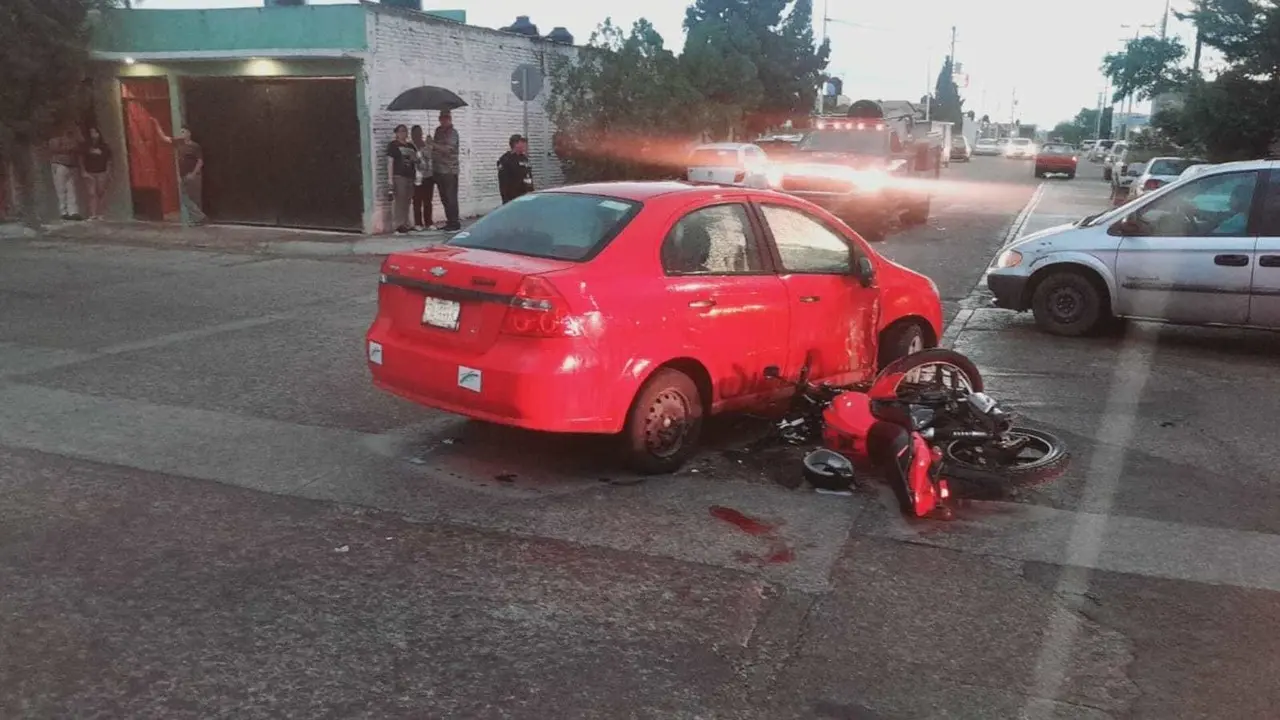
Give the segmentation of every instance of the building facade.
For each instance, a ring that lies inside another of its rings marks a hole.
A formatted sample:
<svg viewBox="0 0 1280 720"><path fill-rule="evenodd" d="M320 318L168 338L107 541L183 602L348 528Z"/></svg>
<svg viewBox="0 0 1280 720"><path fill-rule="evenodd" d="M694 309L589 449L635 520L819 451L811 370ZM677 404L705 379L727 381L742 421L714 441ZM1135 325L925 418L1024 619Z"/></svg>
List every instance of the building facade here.
<svg viewBox="0 0 1280 720"><path fill-rule="evenodd" d="M204 204L211 221L380 233L391 229L384 150L397 124L422 125L428 134L437 126L437 112L386 110L401 92L424 85L449 89L468 104L452 112L461 143L459 203L463 216L481 214L500 204L495 165L512 133L528 134L536 182L545 188L563 181L552 147L553 130L545 109L546 90L526 104L512 94L512 76L523 64L545 75L556 57L572 57L576 48L531 36L470 26L448 17L372 3L202 10L117 10L104 12L94 30L95 121L115 151L118 166L111 189L109 218L182 219L172 152L162 139L186 124L205 155Z"/></svg>

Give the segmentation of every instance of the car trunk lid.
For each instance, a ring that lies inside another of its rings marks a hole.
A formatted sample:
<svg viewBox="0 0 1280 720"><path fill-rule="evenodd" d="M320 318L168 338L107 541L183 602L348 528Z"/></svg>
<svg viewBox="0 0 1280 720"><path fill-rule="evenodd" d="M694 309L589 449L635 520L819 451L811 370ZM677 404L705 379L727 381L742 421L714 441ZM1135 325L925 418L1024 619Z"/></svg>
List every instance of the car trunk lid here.
<svg viewBox="0 0 1280 720"><path fill-rule="evenodd" d="M481 354L492 346L501 330L506 311L524 279L572 267L573 262L485 250L447 246L439 246L423 251L393 254L385 261L380 281L379 314L390 320L393 331L411 339L427 342L466 354Z"/></svg>

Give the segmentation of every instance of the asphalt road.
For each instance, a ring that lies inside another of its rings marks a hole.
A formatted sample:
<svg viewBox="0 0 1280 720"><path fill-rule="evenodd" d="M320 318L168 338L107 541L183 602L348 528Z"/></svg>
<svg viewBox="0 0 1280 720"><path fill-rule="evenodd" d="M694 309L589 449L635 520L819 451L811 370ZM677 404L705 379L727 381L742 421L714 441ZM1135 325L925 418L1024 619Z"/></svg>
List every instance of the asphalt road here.
<svg viewBox="0 0 1280 720"><path fill-rule="evenodd" d="M368 387L360 338L373 310L376 266L366 263L79 243L10 242L0 251L0 717L919 718L1267 718L1276 702L1280 523L1267 421L1278 410L1267 392L1275 336L1133 325L1123 337L1071 342L1041 336L1024 317L982 308L981 272L1007 235L1091 212L1106 191L1090 174L1037 186L1026 163L982 158L947 171L929 225L892 236L881 250L934 278L947 301L955 345L978 360L994 392L1071 442L1076 463L1063 481L1019 496L970 502L948 525L907 523L897 515L888 492L871 482L847 499L786 488L798 478L792 458L736 452L745 428L726 422L703 458L681 475L640 482L618 470L609 445L480 427L387 398Z"/></svg>

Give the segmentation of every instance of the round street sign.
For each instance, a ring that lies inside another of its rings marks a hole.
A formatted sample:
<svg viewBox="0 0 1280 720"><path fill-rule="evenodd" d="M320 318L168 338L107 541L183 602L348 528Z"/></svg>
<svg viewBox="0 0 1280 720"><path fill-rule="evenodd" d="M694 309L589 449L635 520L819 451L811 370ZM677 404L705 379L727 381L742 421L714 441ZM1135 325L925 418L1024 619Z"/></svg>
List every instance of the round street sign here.
<svg viewBox="0 0 1280 720"><path fill-rule="evenodd" d="M522 101L530 101L536 98L542 90L544 83L542 72L535 66L528 64L522 64L513 71L511 78L511 86L513 94Z"/></svg>

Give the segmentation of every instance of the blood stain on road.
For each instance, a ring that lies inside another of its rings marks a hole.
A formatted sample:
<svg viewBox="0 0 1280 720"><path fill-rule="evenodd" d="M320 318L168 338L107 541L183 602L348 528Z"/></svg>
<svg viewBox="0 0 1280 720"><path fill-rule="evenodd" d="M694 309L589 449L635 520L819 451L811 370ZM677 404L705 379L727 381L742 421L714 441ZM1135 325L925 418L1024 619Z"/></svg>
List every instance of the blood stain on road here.
<svg viewBox="0 0 1280 720"><path fill-rule="evenodd" d="M730 524L747 534L764 539L770 544L767 554L762 557L744 552L735 553L735 558L744 564L773 565L792 562L795 558L795 552L780 538L775 535L775 526L731 508L720 506L712 506L709 510L712 517Z"/></svg>

